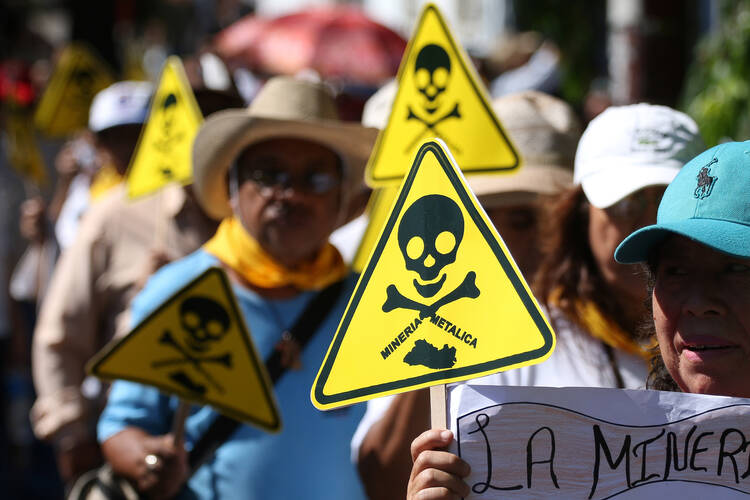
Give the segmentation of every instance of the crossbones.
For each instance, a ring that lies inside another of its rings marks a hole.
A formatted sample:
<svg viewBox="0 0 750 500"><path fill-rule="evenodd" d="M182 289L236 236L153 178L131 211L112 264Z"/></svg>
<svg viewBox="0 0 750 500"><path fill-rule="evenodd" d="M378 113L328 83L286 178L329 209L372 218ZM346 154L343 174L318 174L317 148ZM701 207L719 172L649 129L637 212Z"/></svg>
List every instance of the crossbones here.
<svg viewBox="0 0 750 500"><path fill-rule="evenodd" d="M155 149L156 149L163 155L170 155L172 151L175 144L181 142L185 136L184 132L180 132L172 137L171 132L167 132L165 136L161 138L156 140L152 143Z"/></svg>
<svg viewBox="0 0 750 500"><path fill-rule="evenodd" d="M407 148L407 151L411 151L418 141L424 136L426 132L430 130L445 140L449 147L456 153L460 153L460 150L454 144L450 144L437 129L436 126L440 123L449 118L460 118L462 117L459 110L459 103L456 103L452 110L441 117L433 121L428 121L415 114L409 105L407 107L408 111L407 120L416 120L423 124L425 127L414 139Z"/></svg>
<svg viewBox="0 0 750 500"><path fill-rule="evenodd" d="M433 317L442 306L462 298L475 298L479 296L480 292L475 283L476 273L470 270L460 285L450 292L430 305L420 303L403 296L394 284L389 285L386 290L387 296L386 300L382 307L383 312L388 312L399 308L416 310L420 312L420 320L429 317Z"/></svg>
<svg viewBox="0 0 750 500"><path fill-rule="evenodd" d="M167 166L164 166L159 168L160 171L165 178L170 179L173 177L173 172L171 168Z"/></svg>
<svg viewBox="0 0 750 500"><path fill-rule="evenodd" d="M152 368L189 363L211 383L220 393L224 393L224 388L200 365L203 363L218 363L230 368L232 364L231 359L231 353L228 352L222 355L205 357L197 357L193 356L175 340L171 334L167 329L158 341L162 344L166 344L177 350L183 356L179 358L173 358L152 362Z"/></svg>

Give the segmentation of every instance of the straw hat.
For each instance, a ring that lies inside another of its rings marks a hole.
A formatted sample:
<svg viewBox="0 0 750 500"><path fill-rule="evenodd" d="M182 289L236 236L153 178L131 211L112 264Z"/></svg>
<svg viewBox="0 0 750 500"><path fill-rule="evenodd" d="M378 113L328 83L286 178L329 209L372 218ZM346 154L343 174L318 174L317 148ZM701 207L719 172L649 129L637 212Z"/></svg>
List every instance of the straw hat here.
<svg viewBox="0 0 750 500"><path fill-rule="evenodd" d="M573 185L573 168L576 149L581 133L581 125L572 108L566 102L541 92L529 90L496 98L492 103L493 109L521 156L523 164L517 173L505 175L473 175L468 177L469 185L485 207L531 202L538 195L554 195Z"/></svg>
<svg viewBox="0 0 750 500"><path fill-rule="evenodd" d="M299 138L322 144L338 154L344 166L344 174L342 208L345 213L350 194L359 192L363 183L363 171L377 135L377 130L364 127L359 124L339 121L334 101L330 92L323 84L286 77L274 77L267 82L247 109L231 109L214 113L204 122L195 139L193 149L193 189L198 200L206 213L217 220L232 215L228 194L227 173L231 165L242 151L254 143L275 138Z"/></svg>

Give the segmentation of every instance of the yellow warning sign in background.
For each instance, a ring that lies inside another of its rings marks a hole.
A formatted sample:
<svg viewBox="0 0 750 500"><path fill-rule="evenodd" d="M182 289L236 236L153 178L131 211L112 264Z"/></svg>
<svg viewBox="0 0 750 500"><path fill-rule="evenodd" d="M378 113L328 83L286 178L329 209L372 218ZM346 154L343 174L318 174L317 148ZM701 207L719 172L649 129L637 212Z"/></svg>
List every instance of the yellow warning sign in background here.
<svg viewBox="0 0 750 500"><path fill-rule="evenodd" d="M312 389L312 401L319 409L328 409L376 397L447 382L462 380L540 362L551 354L555 342L552 330L504 244L455 165L441 140L426 142L419 150L364 272L357 285Z"/></svg>
<svg viewBox="0 0 750 500"><path fill-rule="evenodd" d="M58 137L68 135L87 127L90 104L97 93L115 82L114 78L108 66L85 45L74 43L65 48L61 55L54 72L41 98L36 110L34 119L36 127L45 134Z"/></svg>
<svg viewBox="0 0 750 500"><path fill-rule="evenodd" d="M375 245L382 229L386 221L398 193L398 186L387 186L389 187L379 188L374 190L371 196L365 211L368 217L368 224L352 261L351 266L353 271L360 273L364 270L371 252Z"/></svg>
<svg viewBox="0 0 750 500"><path fill-rule="evenodd" d="M456 43L437 7L429 3L424 8L401 63L397 79L398 87L388 123L379 135L366 169L366 179L370 185L377 186L400 183L418 148L427 139L440 138L448 145L464 173L513 171L519 164L519 157L488 102L483 85L460 45Z"/></svg>
<svg viewBox="0 0 750 500"><path fill-rule="evenodd" d="M171 55L165 63L157 89L152 100L147 121L142 131L127 174L128 194L130 198L136 198L154 192L171 182L186 184L192 181L192 162L191 158L193 141L203 119L179 58Z"/></svg>
<svg viewBox="0 0 750 500"><path fill-rule="evenodd" d="M91 360L88 369L92 374L105 379L124 379L155 386L168 393L177 395L186 400L211 405L225 415L251 423L269 431L278 431L281 425L279 413L268 374L258 355L232 293L224 272L212 267L171 297L125 337L110 344Z"/></svg>
<svg viewBox="0 0 750 500"><path fill-rule="evenodd" d="M6 109L6 129L9 161L18 173L38 186L44 186L48 184L49 180L36 140L32 118L24 109Z"/></svg>

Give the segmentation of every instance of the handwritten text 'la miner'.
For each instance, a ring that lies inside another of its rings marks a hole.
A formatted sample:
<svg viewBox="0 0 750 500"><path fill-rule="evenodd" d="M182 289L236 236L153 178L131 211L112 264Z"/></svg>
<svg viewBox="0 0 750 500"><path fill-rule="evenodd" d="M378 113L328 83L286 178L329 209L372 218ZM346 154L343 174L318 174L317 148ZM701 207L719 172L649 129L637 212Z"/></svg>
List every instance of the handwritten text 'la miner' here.
<svg viewBox="0 0 750 500"><path fill-rule="evenodd" d="M560 490L565 472L572 473L570 462L577 462L576 475L591 474L588 487L588 499L610 497L614 483L619 485L616 489L623 491L650 483L678 480L683 480L725 486L750 493L750 434L732 426L703 428L701 423L676 425L668 424L661 427L645 428L616 427L605 424L592 424L587 427L590 431L590 456L576 457L566 456L553 428L549 426L540 426L530 433L518 437L525 440L525 477L493 477L493 440L484 432L491 420L487 414L479 413L474 415L475 428L468 434L479 433L486 448L486 477L472 486L474 493L481 494L489 489L508 491L533 489L535 484ZM523 443L518 441L519 452Z"/></svg>

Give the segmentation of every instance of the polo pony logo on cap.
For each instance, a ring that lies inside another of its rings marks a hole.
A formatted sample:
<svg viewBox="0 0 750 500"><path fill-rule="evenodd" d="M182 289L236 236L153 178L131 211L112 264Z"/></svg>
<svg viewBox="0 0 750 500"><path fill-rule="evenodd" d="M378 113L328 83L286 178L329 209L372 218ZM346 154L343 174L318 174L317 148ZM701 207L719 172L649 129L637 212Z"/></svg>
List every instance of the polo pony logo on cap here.
<svg viewBox="0 0 750 500"><path fill-rule="evenodd" d="M718 162L718 159L714 158L706 165L702 167L697 176L698 183L693 195L699 199L704 199L710 195L717 179L717 177L710 175L710 169L713 164Z"/></svg>

